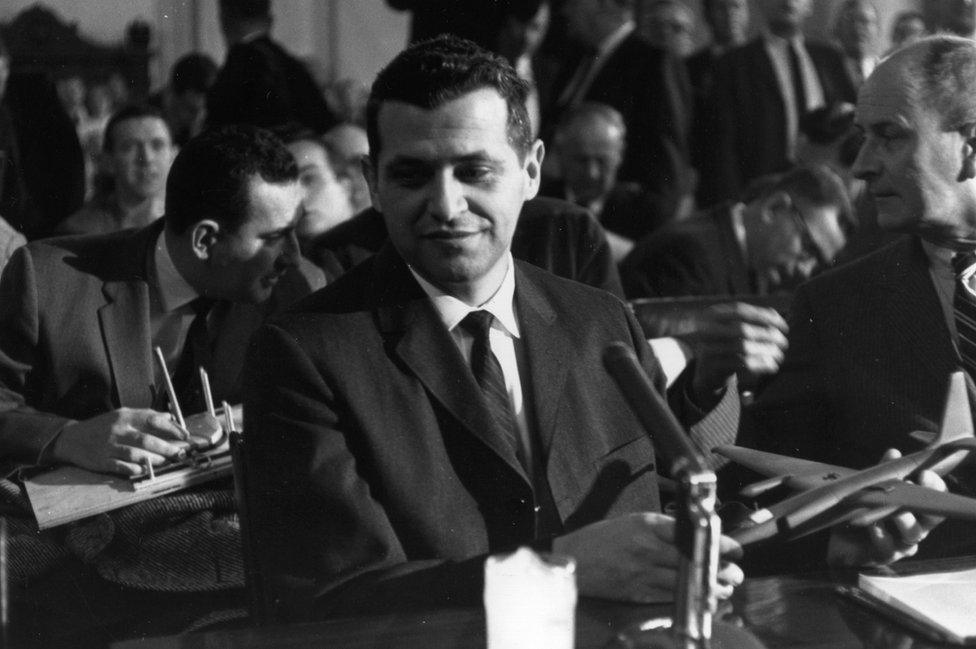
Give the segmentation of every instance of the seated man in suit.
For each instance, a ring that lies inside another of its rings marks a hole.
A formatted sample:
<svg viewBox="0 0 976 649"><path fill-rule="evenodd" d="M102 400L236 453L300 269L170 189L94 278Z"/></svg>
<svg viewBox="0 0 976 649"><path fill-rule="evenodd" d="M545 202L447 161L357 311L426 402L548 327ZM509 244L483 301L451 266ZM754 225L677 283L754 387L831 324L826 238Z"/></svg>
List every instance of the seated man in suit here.
<svg viewBox="0 0 976 649"><path fill-rule="evenodd" d="M208 370L215 400L238 402L244 349L251 334L268 313L323 284L321 274L301 263L295 233L301 197L297 168L287 149L268 132L252 127L230 127L202 134L182 149L170 170L165 217L144 228L105 235L38 240L17 251L4 270L0 284L0 446L4 478L20 467L66 465L127 476L143 474L147 462L157 466L180 456L184 433L165 412L164 379L153 359L153 346L162 348L186 414L202 410L195 369L200 364ZM124 530L139 529L133 507L119 512L128 523L117 528L105 516L88 521L101 541L86 547L85 563L65 552L46 575L30 572L42 569L14 553L14 567L27 570L29 605L35 632L67 637L69 645L84 636L105 641L104 628L123 635L150 628L156 633L178 631L208 609L190 591L241 591L231 492L225 486L162 497L187 522L204 514L215 517L206 534L161 547L152 534L169 532L163 524L126 547ZM48 543L56 537L38 536L28 520L17 543ZM63 624L44 619L37 610L64 616ZM158 511L166 507L154 499L144 509ZM179 563L195 567L189 572L175 568ZM123 560L114 550L131 551ZM171 607L183 596L180 610Z"/></svg>
<svg viewBox="0 0 976 649"><path fill-rule="evenodd" d="M473 605L480 601L484 556L526 544L576 558L580 593L637 602L672 597L677 568L672 519L660 514L653 445L600 365L604 349L614 340L631 347L660 389L660 370L632 316L620 302L604 292L548 274L512 258L509 248L521 207L538 189L544 145L531 139L524 105L525 85L509 65L467 41L444 37L410 47L378 74L367 109L372 151L367 169L374 200L391 236L380 252L257 333L249 350L245 394L247 501L255 550L275 617L323 616L442 605ZM672 391L671 404L689 424L702 416L686 391ZM726 596L742 576L736 566L724 564L718 596Z"/></svg>
<svg viewBox="0 0 976 649"><path fill-rule="evenodd" d="M585 102L569 110L556 129L554 137L554 150L561 176L558 182L544 183L540 192L544 195L563 198L587 208L594 214L605 229L615 261L619 262L630 252L635 241L676 215L660 213L662 206L637 183L622 181L618 182L617 174L624 157L627 130L621 114L610 106L597 102Z"/></svg>
<svg viewBox="0 0 976 649"><path fill-rule="evenodd" d="M809 277L814 270L831 262L845 244L844 225L849 222L851 209L844 185L836 174L826 167L799 167L784 174L758 179L739 202L722 204L690 219L669 225L642 239L619 267L628 298L728 295L765 295L789 289Z"/></svg>
<svg viewBox="0 0 976 649"><path fill-rule="evenodd" d="M866 136L854 165L854 174L865 180L876 202L880 227L904 235L881 249L811 280L797 291L793 301L789 348L782 368L743 419L743 440L768 450L853 467L864 467L875 462L887 448L915 451L923 445L912 431L938 431L949 375L958 370L974 371L972 320L963 314L972 310L974 251L976 242L976 44L968 39L940 35L919 41L897 51L879 65L861 88L855 120ZM921 553L973 552L973 530L954 534L957 525L945 524L936 531L943 541L921 545ZM973 492L971 472L959 474L949 487Z"/></svg>
<svg viewBox="0 0 976 649"><path fill-rule="evenodd" d="M93 197L82 208L58 225L57 234L98 234L147 225L163 215L167 174L176 152L169 125L160 109L147 104L133 104L122 108L111 116L106 124L102 152L102 165L110 177L111 187L98 189Z"/></svg>

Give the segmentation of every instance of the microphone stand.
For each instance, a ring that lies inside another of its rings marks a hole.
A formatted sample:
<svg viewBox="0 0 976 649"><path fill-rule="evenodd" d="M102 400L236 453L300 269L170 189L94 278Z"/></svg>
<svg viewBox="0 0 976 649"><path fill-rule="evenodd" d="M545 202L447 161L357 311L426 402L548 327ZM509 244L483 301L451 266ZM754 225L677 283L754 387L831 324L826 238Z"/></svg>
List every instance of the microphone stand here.
<svg viewBox="0 0 976 649"><path fill-rule="evenodd" d="M618 646L628 649L706 649L712 648L762 649L762 644L746 630L713 620L717 605L715 594L719 561L720 522L717 513L717 479L715 473L708 468L679 423L642 368L633 350L623 343L613 343L604 352L604 363L643 427L653 436L657 450L670 465L671 474L677 484L676 546L681 556L674 614L670 625L652 620L622 632L617 638Z"/></svg>

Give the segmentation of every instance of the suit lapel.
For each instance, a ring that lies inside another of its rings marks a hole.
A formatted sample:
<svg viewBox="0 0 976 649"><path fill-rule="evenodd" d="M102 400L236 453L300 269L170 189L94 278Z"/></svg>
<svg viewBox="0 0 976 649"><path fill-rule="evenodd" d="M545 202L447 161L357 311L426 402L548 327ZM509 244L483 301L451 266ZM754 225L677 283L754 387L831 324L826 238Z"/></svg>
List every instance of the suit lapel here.
<svg viewBox="0 0 976 649"><path fill-rule="evenodd" d="M544 449L550 449L555 429L555 423L567 371L563 356L566 349L573 349L562 327L556 326L556 314L548 300L535 284L522 271L516 261L516 304L527 363L527 376L523 377L523 389L530 392L539 439Z"/></svg>
<svg viewBox="0 0 976 649"><path fill-rule="evenodd" d="M149 294L145 271L151 246L161 228L152 226L142 230L129 242L120 242L118 248L121 254L117 260L106 260L106 267L113 270L112 274L103 284L102 291L106 301L97 311L104 344L120 406L139 407L151 407L153 399L153 387L145 381L153 375L149 313Z"/></svg>
<svg viewBox="0 0 976 649"><path fill-rule="evenodd" d="M381 288L382 294L376 308L378 324L386 339L391 355L399 359L423 384L433 399L439 403L471 433L500 457L529 484L531 483L511 448L502 438L483 399L480 390L456 345L423 291L413 278L405 264L388 243L376 256L373 286Z"/></svg>

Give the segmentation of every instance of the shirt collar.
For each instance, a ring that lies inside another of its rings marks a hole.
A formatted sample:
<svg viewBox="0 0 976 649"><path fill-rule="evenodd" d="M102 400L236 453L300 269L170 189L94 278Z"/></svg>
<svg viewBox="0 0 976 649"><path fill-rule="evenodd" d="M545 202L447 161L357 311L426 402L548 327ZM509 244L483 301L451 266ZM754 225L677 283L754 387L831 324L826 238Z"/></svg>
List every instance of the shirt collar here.
<svg viewBox="0 0 976 649"><path fill-rule="evenodd" d="M952 257L956 254L954 250L942 247L935 244L924 239L920 239L924 251L928 259L930 269L936 274L949 277L955 276L951 263Z"/></svg>
<svg viewBox="0 0 976 649"><path fill-rule="evenodd" d="M804 38L802 32L789 39L776 35L769 31L765 31L763 37L768 45L770 46L785 50L788 43L804 49Z"/></svg>
<svg viewBox="0 0 976 649"><path fill-rule="evenodd" d="M510 251L507 255L507 270L499 287L490 299L480 306L473 307L439 289L419 275L412 267L408 266L409 270L429 298L436 312L449 331L452 331L471 311L486 310L494 316L496 322L513 338L520 338L518 323L514 311L514 262Z"/></svg>
<svg viewBox="0 0 976 649"><path fill-rule="evenodd" d="M154 253L156 283L162 309L165 312L171 312L187 304L197 297L198 293L190 286L176 268L167 246L165 230L161 230L156 241Z"/></svg>

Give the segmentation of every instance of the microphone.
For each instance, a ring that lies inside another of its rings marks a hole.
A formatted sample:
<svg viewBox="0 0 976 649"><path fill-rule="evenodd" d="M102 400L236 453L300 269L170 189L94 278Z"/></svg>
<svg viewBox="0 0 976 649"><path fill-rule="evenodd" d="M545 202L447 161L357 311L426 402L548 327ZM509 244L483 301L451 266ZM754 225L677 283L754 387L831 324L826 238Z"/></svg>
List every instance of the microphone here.
<svg viewBox="0 0 976 649"><path fill-rule="evenodd" d="M615 382L640 423L655 442L655 448L669 461L672 477L685 472L699 472L708 471L700 455L687 436L685 431L651 381L638 360L633 349L623 342L613 342L605 350L603 356L604 365Z"/></svg>

